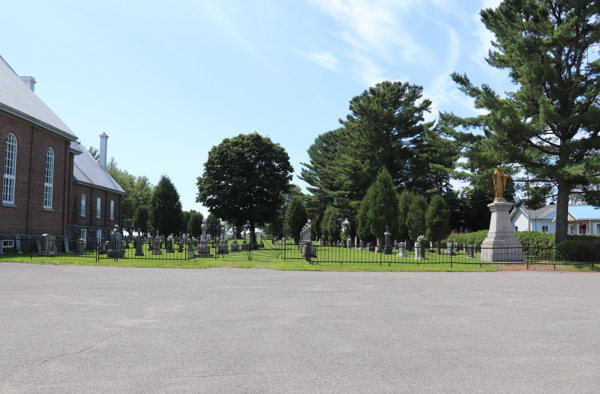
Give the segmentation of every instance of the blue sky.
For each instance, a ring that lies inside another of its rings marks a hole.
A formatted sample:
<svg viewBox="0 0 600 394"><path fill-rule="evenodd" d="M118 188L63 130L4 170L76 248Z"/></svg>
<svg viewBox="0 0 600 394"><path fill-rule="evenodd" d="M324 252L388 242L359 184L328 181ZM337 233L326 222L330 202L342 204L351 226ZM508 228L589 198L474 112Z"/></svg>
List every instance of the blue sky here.
<svg viewBox="0 0 600 394"><path fill-rule="evenodd" d="M487 83L499 92L514 89L505 71L490 68L484 60L493 37L484 27L478 16L480 9L499 5L500 0L246 0L101 1L22 1L5 3L0 18L3 34L0 53L18 74L36 77L36 93L79 137L84 146L99 146L99 133L108 133L108 156L116 159L120 167L135 175L146 175L154 185L163 173L169 176L177 187L184 208L208 212L196 201L196 177L201 175L209 150L225 138L256 131L286 148L297 175L308 158L307 149L318 135L338 127L338 119L346 117L350 99L382 80L405 81L424 86L424 96L434 101L428 121L437 119L439 111L450 111L466 116L477 114L472 101L458 91L448 75L454 71L467 74L475 84ZM306 186L296 176L293 183Z"/></svg>

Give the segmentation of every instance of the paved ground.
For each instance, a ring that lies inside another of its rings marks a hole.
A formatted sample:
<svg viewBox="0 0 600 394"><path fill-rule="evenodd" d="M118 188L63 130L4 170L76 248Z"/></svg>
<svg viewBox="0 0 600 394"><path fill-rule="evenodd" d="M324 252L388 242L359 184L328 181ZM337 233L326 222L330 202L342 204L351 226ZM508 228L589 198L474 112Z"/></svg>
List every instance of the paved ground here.
<svg viewBox="0 0 600 394"><path fill-rule="evenodd" d="M0 393L352 393L600 393L600 273L525 272L473 273L338 273L229 269L184 270L59 266L2 263L0 267Z"/></svg>

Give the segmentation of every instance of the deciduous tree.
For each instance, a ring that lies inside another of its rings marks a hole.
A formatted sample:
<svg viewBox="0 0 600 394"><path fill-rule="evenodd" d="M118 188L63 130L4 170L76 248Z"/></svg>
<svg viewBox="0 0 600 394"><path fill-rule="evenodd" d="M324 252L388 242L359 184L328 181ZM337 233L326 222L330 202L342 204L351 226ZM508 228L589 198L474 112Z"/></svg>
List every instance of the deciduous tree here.
<svg viewBox="0 0 600 394"><path fill-rule="evenodd" d="M255 230L257 226L263 226L274 218L281 207L284 199L283 194L289 192L293 169L289 161L289 157L284 148L257 133L224 139L219 145L211 149L204 167L203 175L197 178L198 195L196 201L201 203L217 216L239 227L247 224L250 230L252 242L256 242Z"/></svg>

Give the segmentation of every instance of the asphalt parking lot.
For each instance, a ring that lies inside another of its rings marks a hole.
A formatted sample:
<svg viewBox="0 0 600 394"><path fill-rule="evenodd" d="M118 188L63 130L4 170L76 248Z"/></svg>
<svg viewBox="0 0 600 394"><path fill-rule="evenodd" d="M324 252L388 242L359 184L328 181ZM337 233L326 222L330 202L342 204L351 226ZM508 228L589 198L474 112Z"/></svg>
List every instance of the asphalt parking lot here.
<svg viewBox="0 0 600 394"><path fill-rule="evenodd" d="M0 393L461 393L600 393L600 273L531 272L461 273L286 272L255 269L150 269L62 266L1 263L0 268Z"/></svg>

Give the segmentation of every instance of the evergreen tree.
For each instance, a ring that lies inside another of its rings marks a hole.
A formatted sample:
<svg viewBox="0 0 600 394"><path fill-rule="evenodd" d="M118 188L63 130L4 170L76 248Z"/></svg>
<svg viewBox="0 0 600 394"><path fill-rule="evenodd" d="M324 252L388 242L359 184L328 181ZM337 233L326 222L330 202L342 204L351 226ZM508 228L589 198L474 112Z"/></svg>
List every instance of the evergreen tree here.
<svg viewBox="0 0 600 394"><path fill-rule="evenodd" d="M177 235L181 227L181 220L182 208L179 194L168 176L162 175L155 189L151 199L149 211L149 219L154 229L159 231L160 235L167 236L172 233Z"/></svg>
<svg viewBox="0 0 600 394"><path fill-rule="evenodd" d="M403 241L411 239L410 238L407 223L408 215L410 208L415 196L412 192L407 191L403 191L399 196L399 225L398 238Z"/></svg>
<svg viewBox="0 0 600 394"><path fill-rule="evenodd" d="M372 234L369 223L369 207L371 204L371 194L367 193L360 205L358 210L357 219L357 230L356 232L360 240L362 240L365 244L368 242L372 242L376 239Z"/></svg>
<svg viewBox="0 0 600 394"><path fill-rule="evenodd" d="M341 226L340 219L339 210L332 205L329 205L325 211L323 218L322 227L322 231L327 240L332 243L336 242L340 240L340 236Z"/></svg>
<svg viewBox="0 0 600 394"><path fill-rule="evenodd" d="M147 235L149 231L149 207L145 205L138 207L136 211L134 216L133 225L136 230L140 230L142 234Z"/></svg>
<svg viewBox="0 0 600 394"><path fill-rule="evenodd" d="M369 238L384 239L384 233L387 231L391 233L393 238L398 235L399 219L399 205L398 196L391 177L387 169L383 168L379 173L373 184L369 188L365 197L360 205L358 217L358 233L362 235L361 239L366 240Z"/></svg>
<svg viewBox="0 0 600 394"><path fill-rule="evenodd" d="M451 114L442 114L442 121L456 127L483 127L484 135L457 132L457 138L468 151L468 168L492 168L501 163L506 173L526 172L528 177L527 204L530 208L541 205L552 195L557 196L556 231L556 243L567 239L568 205L570 193L581 193L591 202L599 195L595 188L600 182L600 108L598 104L600 67L600 61L595 50L600 42L599 2L586 0L505 0L495 9L481 10L482 20L488 30L495 34L494 50L490 51L487 61L493 67L509 70L510 79L519 89L502 98L484 84L480 89L473 85L466 75L452 74L453 78L463 92L475 99L475 106L480 109L487 109L487 113L474 118L463 119Z"/></svg>
<svg viewBox="0 0 600 394"><path fill-rule="evenodd" d="M446 237L447 237L451 230L449 224L450 213L447 208L444 199L440 196L434 196L430 202L425 216L427 229L425 235L427 239L435 243L439 243Z"/></svg>
<svg viewBox="0 0 600 394"><path fill-rule="evenodd" d="M306 209L302 200L300 197L294 197L289 204L285 216L285 231L286 237L290 237L293 238L295 243L298 243L300 239L300 233L302 229L307 222L307 214Z"/></svg>
<svg viewBox="0 0 600 394"><path fill-rule="evenodd" d="M190 218L188 223L188 227L187 231L188 235L195 237L200 237L202 233L202 225L203 219L204 219L202 214L197 212L193 212L190 214Z"/></svg>
<svg viewBox="0 0 600 394"><path fill-rule="evenodd" d="M311 232L314 240L318 240L322 238L322 232L321 228L322 224L323 214L318 214L312 222L313 223Z"/></svg>
<svg viewBox="0 0 600 394"><path fill-rule="evenodd" d="M207 218L207 233L213 239L217 239L220 237L221 231L221 222L217 216L211 213L210 213Z"/></svg>
<svg viewBox="0 0 600 394"><path fill-rule="evenodd" d="M420 236L424 236L426 229L426 221L425 217L427 210L427 201L425 197L421 195L415 195L409 209L407 216L406 225L407 225L409 240L413 242Z"/></svg>

